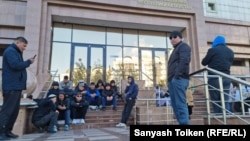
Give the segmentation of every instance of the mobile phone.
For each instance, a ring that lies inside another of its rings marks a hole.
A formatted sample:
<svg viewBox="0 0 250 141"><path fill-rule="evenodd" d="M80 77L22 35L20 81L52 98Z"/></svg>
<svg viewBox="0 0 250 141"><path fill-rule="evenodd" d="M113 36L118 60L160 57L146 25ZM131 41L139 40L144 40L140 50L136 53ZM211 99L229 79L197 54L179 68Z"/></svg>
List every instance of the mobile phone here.
<svg viewBox="0 0 250 141"><path fill-rule="evenodd" d="M34 58L35 60L36 56L35 54L33 58Z"/></svg>

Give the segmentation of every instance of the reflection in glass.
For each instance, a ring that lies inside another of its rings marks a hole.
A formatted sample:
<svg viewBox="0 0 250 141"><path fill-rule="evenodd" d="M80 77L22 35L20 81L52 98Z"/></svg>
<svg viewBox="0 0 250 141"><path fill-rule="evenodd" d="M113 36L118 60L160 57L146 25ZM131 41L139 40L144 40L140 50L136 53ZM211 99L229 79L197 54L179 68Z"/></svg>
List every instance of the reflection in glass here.
<svg viewBox="0 0 250 141"><path fill-rule="evenodd" d="M123 32L123 41L125 46L134 46L138 47L138 34L137 30L124 29Z"/></svg>
<svg viewBox="0 0 250 141"><path fill-rule="evenodd" d="M142 66L141 64L142 69L141 67L142 71L142 80L145 80L145 86L148 87L153 87L153 66L152 55L152 51L150 50L142 50L141 53L142 60L141 62Z"/></svg>
<svg viewBox="0 0 250 141"><path fill-rule="evenodd" d="M76 45L75 49L74 64L73 76L73 80L72 78L74 86L76 86L79 80L85 80L83 81L87 82L87 47L77 47Z"/></svg>
<svg viewBox="0 0 250 141"><path fill-rule="evenodd" d="M53 33L53 41L58 41L67 42L71 42L72 24L64 24L60 23L56 23L54 24Z"/></svg>
<svg viewBox="0 0 250 141"><path fill-rule="evenodd" d="M105 27L86 26L84 25L73 25L73 42L79 43L83 43L100 44L106 44L105 39Z"/></svg>
<svg viewBox="0 0 250 141"><path fill-rule="evenodd" d="M70 69L70 64L71 48L71 44L65 43L53 43L52 48L51 65L51 67L50 65L51 70L58 70L58 73L57 73L60 77L60 79L56 78L55 77L55 81L61 81L64 75L69 75Z"/></svg>
<svg viewBox="0 0 250 141"><path fill-rule="evenodd" d="M91 62L90 66L91 66L90 78L90 82L94 82L96 83L99 79L103 80L103 48L97 48L91 47Z"/></svg>
<svg viewBox="0 0 250 141"><path fill-rule="evenodd" d="M166 60L165 51L155 51L155 64L154 62L155 66L156 80L156 84L162 86L160 87L165 87L166 85L167 74L166 71Z"/></svg>
<svg viewBox="0 0 250 141"><path fill-rule="evenodd" d="M107 44L110 45L122 45L122 29L114 28L107 28Z"/></svg>
<svg viewBox="0 0 250 141"><path fill-rule="evenodd" d="M114 81L119 82L121 78L120 77L122 74L122 48L120 47L114 47L108 46L107 49L107 53L106 57L107 65L106 77L106 81L109 82L112 80L116 80Z"/></svg>
<svg viewBox="0 0 250 141"><path fill-rule="evenodd" d="M139 46L142 47L160 48L166 48L166 34L165 32L161 32L147 31L139 31Z"/></svg>
<svg viewBox="0 0 250 141"><path fill-rule="evenodd" d="M124 70L122 74L123 79L126 79L128 75L132 75L137 81L139 78L139 74L138 69L139 71L138 58L138 48L136 48L124 47L123 50L123 64L124 65L120 66L120 69L124 68L122 69Z"/></svg>

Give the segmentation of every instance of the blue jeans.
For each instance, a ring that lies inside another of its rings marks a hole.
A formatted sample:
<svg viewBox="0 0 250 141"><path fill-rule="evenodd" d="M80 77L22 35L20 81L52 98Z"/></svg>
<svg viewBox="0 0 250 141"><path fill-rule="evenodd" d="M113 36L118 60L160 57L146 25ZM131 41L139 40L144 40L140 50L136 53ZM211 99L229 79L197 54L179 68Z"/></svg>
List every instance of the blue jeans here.
<svg viewBox="0 0 250 141"><path fill-rule="evenodd" d="M213 88L210 86L216 87L214 88L219 89L219 82L217 78L210 78L208 81L209 86L209 90L210 98L214 103L212 103L214 113L222 113L222 107L220 107L221 105L221 100L220 91ZM225 79L224 77L223 81L223 85L224 93L228 93L226 94L224 94L225 108L228 110L230 110L229 104L228 99L229 101L229 90L231 82L231 80L229 79Z"/></svg>
<svg viewBox="0 0 250 141"><path fill-rule="evenodd" d="M186 97L186 92L188 85L189 81L190 80L181 78L179 79L174 78L169 82L168 83L168 87L170 95L172 107L177 120L180 125L189 125L189 116L187 104Z"/></svg>
<svg viewBox="0 0 250 141"><path fill-rule="evenodd" d="M107 98L106 97L102 97L102 106L105 107L109 105L113 105L114 108L118 107L117 106L117 101L116 96L113 96L113 97L112 101L107 101Z"/></svg>
<svg viewBox="0 0 250 141"><path fill-rule="evenodd" d="M70 110L68 109L66 110L58 110L59 112L58 120L65 120L65 125L69 125L70 119Z"/></svg>

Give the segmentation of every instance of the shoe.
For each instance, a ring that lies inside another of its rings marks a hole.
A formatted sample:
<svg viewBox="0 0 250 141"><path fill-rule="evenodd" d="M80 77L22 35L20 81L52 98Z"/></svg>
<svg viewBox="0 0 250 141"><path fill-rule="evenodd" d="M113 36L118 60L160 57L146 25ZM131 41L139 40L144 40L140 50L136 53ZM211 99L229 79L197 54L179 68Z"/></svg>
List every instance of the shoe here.
<svg viewBox="0 0 250 141"><path fill-rule="evenodd" d="M55 126L51 127L53 128L48 128L48 131L46 132L51 133L56 133L57 131L57 127Z"/></svg>
<svg viewBox="0 0 250 141"><path fill-rule="evenodd" d="M6 137L13 138L18 138L19 136L14 134L10 131L11 132L7 132L6 135L5 133Z"/></svg>
<svg viewBox="0 0 250 141"><path fill-rule="evenodd" d="M64 131L68 131L69 130L69 126L68 125L64 125Z"/></svg>
<svg viewBox="0 0 250 141"><path fill-rule="evenodd" d="M77 119L73 119L72 122L72 124L77 124Z"/></svg>
<svg viewBox="0 0 250 141"><path fill-rule="evenodd" d="M95 111L99 111L101 109L97 106L96 105Z"/></svg>
<svg viewBox="0 0 250 141"><path fill-rule="evenodd" d="M43 133L44 131L45 130L41 127L37 127L37 132L39 133Z"/></svg>
<svg viewBox="0 0 250 141"><path fill-rule="evenodd" d="M112 108L114 109L112 110L117 111L117 108L115 107Z"/></svg>
<svg viewBox="0 0 250 141"><path fill-rule="evenodd" d="M81 124L85 124L85 120L84 119L80 119L80 122Z"/></svg>
<svg viewBox="0 0 250 141"><path fill-rule="evenodd" d="M126 127L126 124L122 123L119 123L115 126L118 127Z"/></svg>
<svg viewBox="0 0 250 141"><path fill-rule="evenodd" d="M4 134L2 132L0 135L0 140L9 140L11 139Z"/></svg>
<svg viewBox="0 0 250 141"><path fill-rule="evenodd" d="M106 111L106 108L104 107L101 108L102 111Z"/></svg>

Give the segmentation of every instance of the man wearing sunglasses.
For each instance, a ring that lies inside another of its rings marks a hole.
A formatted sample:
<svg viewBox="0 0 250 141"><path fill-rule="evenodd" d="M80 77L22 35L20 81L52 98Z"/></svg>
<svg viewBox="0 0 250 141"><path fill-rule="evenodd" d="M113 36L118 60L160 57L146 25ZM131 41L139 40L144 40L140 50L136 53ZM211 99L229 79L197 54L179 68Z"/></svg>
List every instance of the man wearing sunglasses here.
<svg viewBox="0 0 250 141"><path fill-rule="evenodd" d="M170 35L169 39L170 39L174 49L169 59L168 64L168 87L170 95L171 101L171 102L175 116L177 120L180 125L188 125L189 123L189 118L188 109L186 103L186 91L188 86L189 80L189 68L191 57L190 58L191 53L191 49L189 45L186 43L182 41L182 36L181 32L177 31L173 31Z"/></svg>

